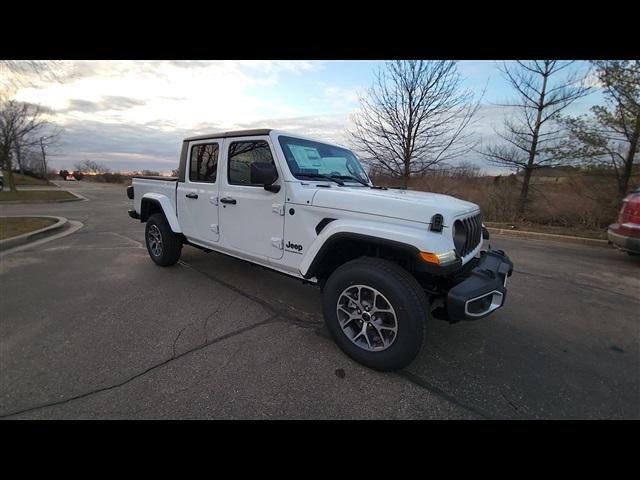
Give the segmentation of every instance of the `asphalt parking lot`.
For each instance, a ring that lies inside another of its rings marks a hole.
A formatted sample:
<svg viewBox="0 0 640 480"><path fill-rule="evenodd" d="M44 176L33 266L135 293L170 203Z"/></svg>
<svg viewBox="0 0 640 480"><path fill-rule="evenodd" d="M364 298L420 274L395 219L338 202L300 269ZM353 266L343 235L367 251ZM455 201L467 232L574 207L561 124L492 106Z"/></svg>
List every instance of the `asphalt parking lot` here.
<svg viewBox="0 0 640 480"><path fill-rule="evenodd" d="M169 268L158 267L149 260L144 244L144 226L126 215L130 205L123 186L70 181L68 187L89 199L81 202L0 206L0 215L33 214L56 215L84 223L81 229L65 237L0 257L0 418L25 419L463 419L607 419L640 418L640 260L609 248L503 237L491 238L492 247L505 249L515 263L506 306L488 319L452 325L433 319L422 352L413 365L398 373L378 373L353 362L338 349L327 335L320 311L320 294L317 288L229 257L185 247L180 264Z"/></svg>

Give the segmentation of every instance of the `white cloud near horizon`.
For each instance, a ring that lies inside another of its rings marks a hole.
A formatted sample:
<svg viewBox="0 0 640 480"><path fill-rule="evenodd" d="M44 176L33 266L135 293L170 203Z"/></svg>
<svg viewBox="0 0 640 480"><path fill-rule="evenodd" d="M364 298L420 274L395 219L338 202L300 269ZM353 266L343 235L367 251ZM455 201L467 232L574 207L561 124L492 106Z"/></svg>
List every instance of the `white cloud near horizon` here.
<svg viewBox="0 0 640 480"><path fill-rule="evenodd" d="M17 100L45 105L59 112L56 120L64 126L70 122L97 120L107 123L124 122L137 125L160 121L177 128L193 128L203 124L221 125L232 124L253 120L296 115L296 111L281 101L271 100L255 93L254 89L276 85L281 72L299 74L313 68L309 62L194 62L187 62L188 68L176 62L137 62L102 61L98 62L73 62L78 75L70 74L63 83L51 82L20 89L16 96ZM114 108L105 99L117 97L129 99L131 103L129 108ZM91 106L89 110L73 108L79 101Z"/></svg>

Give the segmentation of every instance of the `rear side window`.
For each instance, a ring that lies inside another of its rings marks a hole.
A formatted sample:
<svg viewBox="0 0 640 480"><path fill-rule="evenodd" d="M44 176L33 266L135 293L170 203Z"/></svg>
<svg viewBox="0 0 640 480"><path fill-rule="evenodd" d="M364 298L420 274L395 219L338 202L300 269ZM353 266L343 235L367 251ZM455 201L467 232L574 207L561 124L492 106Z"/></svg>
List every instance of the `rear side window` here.
<svg viewBox="0 0 640 480"><path fill-rule="evenodd" d="M274 163L270 148L267 142L263 140L258 140L254 141L242 141L230 143L228 157L228 178L229 184L238 185L253 185L250 178L251 166L254 163Z"/></svg>
<svg viewBox="0 0 640 480"><path fill-rule="evenodd" d="M189 178L191 182L216 183L219 147L217 143L202 144L194 145L191 150L191 154Z"/></svg>

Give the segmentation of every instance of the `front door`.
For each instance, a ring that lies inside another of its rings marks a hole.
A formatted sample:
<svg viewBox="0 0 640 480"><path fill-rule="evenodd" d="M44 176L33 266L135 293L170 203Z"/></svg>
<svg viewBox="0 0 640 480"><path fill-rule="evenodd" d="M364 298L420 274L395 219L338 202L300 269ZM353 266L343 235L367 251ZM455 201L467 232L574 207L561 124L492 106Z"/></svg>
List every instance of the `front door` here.
<svg viewBox="0 0 640 480"><path fill-rule="evenodd" d="M184 234L188 239L200 244L216 244L219 240L218 199L218 162L221 148L221 141L215 140L208 140L191 143L189 151L184 183L178 183L177 198L178 218Z"/></svg>
<svg viewBox="0 0 640 480"><path fill-rule="evenodd" d="M223 165L221 172L219 198L219 206L221 237L221 243L227 248L241 251L256 257L265 257L278 259L283 256L284 207L285 191L281 173L275 183L281 185L279 192L275 193L264 189L264 185L251 184L251 164L270 162L278 168L269 137L253 137L226 138L224 144Z"/></svg>

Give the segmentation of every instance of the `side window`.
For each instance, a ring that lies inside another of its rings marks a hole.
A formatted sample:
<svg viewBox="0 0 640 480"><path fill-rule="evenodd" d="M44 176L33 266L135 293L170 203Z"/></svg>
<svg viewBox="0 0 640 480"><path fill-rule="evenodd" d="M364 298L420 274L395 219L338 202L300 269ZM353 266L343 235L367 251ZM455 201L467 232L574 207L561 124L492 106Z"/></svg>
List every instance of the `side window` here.
<svg viewBox="0 0 640 480"><path fill-rule="evenodd" d="M255 163L274 163L270 148L267 142L263 140L258 140L254 141L242 141L230 143L228 157L228 178L229 184L251 186L251 165Z"/></svg>
<svg viewBox="0 0 640 480"><path fill-rule="evenodd" d="M202 144L194 145L191 150L189 178L193 182L216 183L219 145L216 143Z"/></svg>

